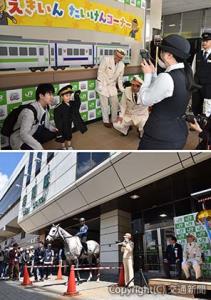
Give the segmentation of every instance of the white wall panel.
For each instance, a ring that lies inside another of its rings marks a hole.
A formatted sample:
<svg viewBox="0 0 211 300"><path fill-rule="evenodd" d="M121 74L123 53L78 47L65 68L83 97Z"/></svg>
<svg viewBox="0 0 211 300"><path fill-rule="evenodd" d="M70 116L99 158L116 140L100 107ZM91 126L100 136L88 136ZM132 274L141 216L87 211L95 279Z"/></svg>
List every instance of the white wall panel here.
<svg viewBox="0 0 211 300"><path fill-rule="evenodd" d="M122 189L123 187L116 173L112 167L109 167L109 168L98 174L98 176L94 177L93 178L93 179L86 182L82 185L81 184L78 188L84 196L89 203L104 197L110 194Z"/></svg>

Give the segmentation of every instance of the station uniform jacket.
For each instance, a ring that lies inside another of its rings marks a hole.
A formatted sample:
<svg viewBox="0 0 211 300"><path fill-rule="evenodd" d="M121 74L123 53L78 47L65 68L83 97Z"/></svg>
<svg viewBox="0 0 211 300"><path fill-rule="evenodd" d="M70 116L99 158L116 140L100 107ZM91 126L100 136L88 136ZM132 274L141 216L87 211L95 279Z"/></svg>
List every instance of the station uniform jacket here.
<svg viewBox="0 0 211 300"><path fill-rule="evenodd" d="M202 86L202 88L193 93L192 100L193 111L195 115L201 114L203 109L203 103L205 99L207 99L211 101L211 50L209 50L208 54L205 60L204 56L205 50L203 50L196 54L196 55L194 59L192 67L195 74L194 77L196 83Z"/></svg>
<svg viewBox="0 0 211 300"><path fill-rule="evenodd" d="M74 125L74 127L82 133L86 132L87 128L85 124L80 115L79 111L81 103L79 97L75 97L75 100L69 102L69 105L63 102L57 106L54 110L54 116L55 124L58 130L57 141L62 143L66 140L71 140L72 136L72 122Z"/></svg>
<svg viewBox="0 0 211 300"><path fill-rule="evenodd" d="M202 263L202 259L201 257L202 253L200 248L196 242L192 242L191 244L187 243L184 247L183 255L183 259L184 261L188 261L193 259L197 261L198 263Z"/></svg>
<svg viewBox="0 0 211 300"><path fill-rule="evenodd" d="M113 125L115 129L115 126L119 126L116 129L120 131L125 134L126 134L128 130L130 125L133 124L139 128L139 131L142 131L145 124L149 116L149 114L148 107L144 106L141 104L137 104L135 100L134 94L131 87L127 87L124 92L120 103L120 115L123 119L122 123L121 124L115 123Z"/></svg>
<svg viewBox="0 0 211 300"><path fill-rule="evenodd" d="M124 91L123 82L124 69L125 67L124 63L121 61L115 65L114 56L105 56L102 60L99 67L98 71L97 82L96 91L101 95L106 97L117 96L118 93L116 85L117 83L121 92L123 92Z"/></svg>
<svg viewBox="0 0 211 300"><path fill-rule="evenodd" d="M190 278L190 275L189 270L191 265L192 265L195 272L196 279L200 278L201 276L201 268L200 264L202 263L202 253L200 248L196 242L192 242L191 244L187 243L184 248L183 255L183 257L182 268L185 274L186 278Z"/></svg>
<svg viewBox="0 0 211 300"><path fill-rule="evenodd" d="M129 287L135 286L134 285L134 276L133 259L133 255L134 243L131 241L127 242L123 242L123 246L121 248L121 252L123 252L123 257L124 273L125 285Z"/></svg>

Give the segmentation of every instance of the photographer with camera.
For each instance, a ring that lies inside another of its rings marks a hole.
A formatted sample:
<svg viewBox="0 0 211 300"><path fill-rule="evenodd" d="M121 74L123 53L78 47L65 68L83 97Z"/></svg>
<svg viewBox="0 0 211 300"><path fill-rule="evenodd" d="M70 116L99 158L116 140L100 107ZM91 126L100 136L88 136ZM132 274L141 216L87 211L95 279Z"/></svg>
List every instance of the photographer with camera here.
<svg viewBox="0 0 211 300"><path fill-rule="evenodd" d="M128 287L133 287L134 285L134 277L133 258L133 254L134 244L131 240L132 237L130 233L125 233L123 242L117 242L118 245L121 246L121 251L123 254L124 275L125 282L125 286Z"/></svg>
<svg viewBox="0 0 211 300"><path fill-rule="evenodd" d="M196 150L210 150L211 148L211 115L208 119L206 116L202 115L198 115L197 117L192 117L190 120L190 117L186 117L186 120L189 122L190 128L194 130L199 133L200 142L199 143L196 148Z"/></svg>
<svg viewBox="0 0 211 300"><path fill-rule="evenodd" d="M54 118L55 124L58 129L58 133L56 139L57 142L61 143L62 150L73 150L71 145L72 133L72 124L74 124L74 127L79 130L82 134L87 131L86 125L82 119L79 111L81 103L80 98L80 91L73 92L71 85L67 85L59 90L58 95L60 96L61 102L54 110Z"/></svg>
<svg viewBox="0 0 211 300"><path fill-rule="evenodd" d="M190 51L190 43L185 39L178 35L174 34L165 37L159 47L162 50L160 56L166 67L166 71L157 76L154 65L149 60L149 64L145 59L141 64L141 66L145 76L144 83L141 88L138 100L138 103L148 106L153 106L149 118L146 123L144 129L144 134L140 142L138 150L175 150L183 149L186 143L188 132L187 124L182 118L185 112L191 97L191 90L194 83L192 70L187 61Z"/></svg>

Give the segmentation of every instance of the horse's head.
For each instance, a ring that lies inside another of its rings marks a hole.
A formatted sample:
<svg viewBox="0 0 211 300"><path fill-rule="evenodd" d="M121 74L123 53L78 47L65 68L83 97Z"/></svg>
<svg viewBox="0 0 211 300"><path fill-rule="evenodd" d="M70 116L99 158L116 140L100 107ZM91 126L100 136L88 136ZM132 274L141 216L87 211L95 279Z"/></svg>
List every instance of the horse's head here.
<svg viewBox="0 0 211 300"><path fill-rule="evenodd" d="M46 241L50 241L54 240L59 237L59 225L60 224L56 225L53 224L46 238Z"/></svg>

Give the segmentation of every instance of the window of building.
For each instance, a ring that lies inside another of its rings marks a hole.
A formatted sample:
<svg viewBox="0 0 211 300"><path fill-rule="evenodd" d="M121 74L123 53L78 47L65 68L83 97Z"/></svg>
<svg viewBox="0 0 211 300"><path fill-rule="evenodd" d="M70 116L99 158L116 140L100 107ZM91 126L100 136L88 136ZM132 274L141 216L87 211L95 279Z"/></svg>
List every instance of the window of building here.
<svg viewBox="0 0 211 300"><path fill-rule="evenodd" d="M37 54L37 49L35 48L29 48L29 55L32 56L36 56Z"/></svg>
<svg viewBox="0 0 211 300"><path fill-rule="evenodd" d="M25 171L25 168L23 168L9 188L3 196L0 201L0 215L2 215L8 210L16 203L20 200L23 182L24 175Z"/></svg>
<svg viewBox="0 0 211 300"><path fill-rule="evenodd" d="M54 152L48 152L47 155L47 163L48 163L52 160L54 156Z"/></svg>
<svg viewBox="0 0 211 300"><path fill-rule="evenodd" d="M9 47L9 54L12 56L17 56L18 54L18 48L16 47Z"/></svg>
<svg viewBox="0 0 211 300"><path fill-rule="evenodd" d="M7 56L8 54L7 47L0 47L0 56Z"/></svg>
<svg viewBox="0 0 211 300"><path fill-rule="evenodd" d="M37 155L36 161L35 176L36 176L40 173L42 162L42 152L38 152Z"/></svg>
<svg viewBox="0 0 211 300"><path fill-rule="evenodd" d="M181 29L181 14L171 14L173 15L168 15L164 16L163 21L163 30L165 35L171 34L174 33L180 33Z"/></svg>
<svg viewBox="0 0 211 300"><path fill-rule="evenodd" d="M201 34L201 29L203 26L203 18L204 14L203 10L195 10L197 11L185 12L182 15L182 32L186 34L187 33L191 34L192 37L199 37Z"/></svg>
<svg viewBox="0 0 211 300"><path fill-rule="evenodd" d="M27 172L26 176L27 176L26 186L29 185L31 178L32 169L33 157L34 153L30 152L29 161Z"/></svg>
<svg viewBox="0 0 211 300"><path fill-rule="evenodd" d="M205 13L205 22L204 27L207 28L211 28L211 9L207 9Z"/></svg>
<svg viewBox="0 0 211 300"><path fill-rule="evenodd" d="M79 178L101 163L105 160L110 157L110 153L109 152L105 153L100 152L96 152L94 153L77 153L77 167L76 176L77 180Z"/></svg>
<svg viewBox="0 0 211 300"><path fill-rule="evenodd" d="M28 54L28 49L25 47L21 47L20 46L19 51L20 56L27 56Z"/></svg>

